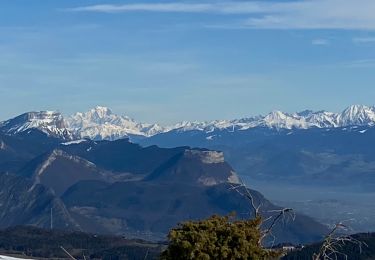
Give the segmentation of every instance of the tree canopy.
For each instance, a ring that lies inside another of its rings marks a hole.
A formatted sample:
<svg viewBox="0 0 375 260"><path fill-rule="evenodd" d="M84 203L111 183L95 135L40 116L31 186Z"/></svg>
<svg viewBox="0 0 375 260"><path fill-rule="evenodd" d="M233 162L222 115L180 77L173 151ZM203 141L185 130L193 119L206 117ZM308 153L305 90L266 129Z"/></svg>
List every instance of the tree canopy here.
<svg viewBox="0 0 375 260"><path fill-rule="evenodd" d="M262 247L260 241L261 237L260 226L262 221L260 217L248 220L235 220L233 216L213 216L205 220L197 221L189 221L178 225L178 227L171 230L168 236L169 240L169 245L166 251L163 252L162 259L168 260L171 259L196 259L200 260L219 259L272 259L278 256L278 252L271 251Z"/></svg>

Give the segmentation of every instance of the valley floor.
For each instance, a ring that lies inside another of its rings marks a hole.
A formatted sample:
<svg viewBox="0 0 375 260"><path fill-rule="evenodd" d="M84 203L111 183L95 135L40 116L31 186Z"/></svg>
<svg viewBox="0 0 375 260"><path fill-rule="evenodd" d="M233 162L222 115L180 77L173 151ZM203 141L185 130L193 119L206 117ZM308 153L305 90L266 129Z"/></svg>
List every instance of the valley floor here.
<svg viewBox="0 0 375 260"><path fill-rule="evenodd" d="M336 189L324 187L314 187L298 186L286 184L255 181L249 179L243 176L244 181L248 183L249 187L257 190L261 192L275 204L286 207L290 207L301 213L312 217L324 224L331 225L339 222L343 222L351 228L350 233L371 232L375 232L375 219L369 216L375 216L375 192L362 192L350 191L343 189Z"/></svg>

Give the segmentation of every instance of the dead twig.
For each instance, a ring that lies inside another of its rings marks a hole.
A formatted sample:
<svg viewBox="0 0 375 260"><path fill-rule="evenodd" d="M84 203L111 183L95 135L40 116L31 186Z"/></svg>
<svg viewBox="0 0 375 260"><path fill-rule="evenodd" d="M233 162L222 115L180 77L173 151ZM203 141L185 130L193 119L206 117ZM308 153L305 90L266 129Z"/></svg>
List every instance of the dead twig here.
<svg viewBox="0 0 375 260"><path fill-rule="evenodd" d="M278 213L276 215L270 216L266 219L262 219L260 214L260 210L263 204L256 205L255 199L250 190L243 181L239 178L239 184L232 184L230 189L235 191L242 196L248 199L250 203L249 203L252 210L255 218L260 218L261 222L259 226L259 230L264 224L264 223L272 220L271 224L267 228L261 232L261 236L259 241L259 245L261 245L266 237L271 236L273 239L272 246L277 238L272 234L272 230L279 221L283 221L289 216L294 222L295 216L293 209L289 208L285 208L277 210L272 210L268 212Z"/></svg>
<svg viewBox="0 0 375 260"><path fill-rule="evenodd" d="M367 246L367 244L354 238L351 236L338 236L337 233L340 230L348 230L348 227L342 223L337 223L325 238L321 247L318 253L313 255L313 260L337 260L339 256L349 259L347 255L341 252L344 246L348 244L353 244L358 246L361 254L363 246Z"/></svg>

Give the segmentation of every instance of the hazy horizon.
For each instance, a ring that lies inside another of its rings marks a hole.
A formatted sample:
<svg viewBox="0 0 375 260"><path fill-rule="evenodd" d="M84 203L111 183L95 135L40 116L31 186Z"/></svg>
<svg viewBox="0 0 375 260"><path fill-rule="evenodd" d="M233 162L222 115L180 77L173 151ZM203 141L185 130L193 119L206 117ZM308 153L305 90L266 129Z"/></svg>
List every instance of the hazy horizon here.
<svg viewBox="0 0 375 260"><path fill-rule="evenodd" d="M375 3L369 0L263 1L156 1L99 1L68 0L64 1L47 1L5 0L0 3L0 94L2 98L1 120L7 119L26 111L51 109L61 111L65 114L86 110L97 105L106 105L119 114L125 114L144 122L158 122L165 124L186 120L230 119L268 113L274 110L293 112L308 109L338 112L352 104L374 104L375 89L373 85L375 78L375 18L371 11Z"/></svg>

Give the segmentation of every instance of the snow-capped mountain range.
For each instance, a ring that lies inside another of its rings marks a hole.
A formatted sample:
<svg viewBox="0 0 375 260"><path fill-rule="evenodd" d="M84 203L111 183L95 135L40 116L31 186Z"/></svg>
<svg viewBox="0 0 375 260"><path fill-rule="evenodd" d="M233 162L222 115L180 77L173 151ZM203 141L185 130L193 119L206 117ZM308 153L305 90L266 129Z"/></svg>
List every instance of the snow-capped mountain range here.
<svg viewBox="0 0 375 260"><path fill-rule="evenodd" d="M116 115L108 108L99 106L84 113L77 113L71 116L64 118L60 113L51 111L33 112L26 113L15 118L0 123L0 130L8 134L14 134L26 131L33 128L36 128L48 134L62 137L67 140L72 140L82 138L89 138L95 140L113 140L134 135L148 137L158 134L173 131L181 132L192 131L204 131L208 133L216 130L241 131L257 127L263 127L275 129L298 129L321 128L333 128L353 126L367 126L371 127L375 125L375 106L354 105L349 107L340 113L335 113L323 111L316 112L308 110L302 112L291 114L278 111L274 111L264 116L260 116L231 120L218 120L203 122L181 122L175 125L165 127L155 124L140 123L126 116Z"/></svg>
<svg viewBox="0 0 375 260"><path fill-rule="evenodd" d="M119 116L113 113L109 108L99 106L85 113L78 113L66 118L67 128L74 133L78 133L82 138L87 137L94 140L113 140L125 137L129 135L151 136L165 131L166 129L157 124L151 124L139 123L132 119L126 116Z"/></svg>

